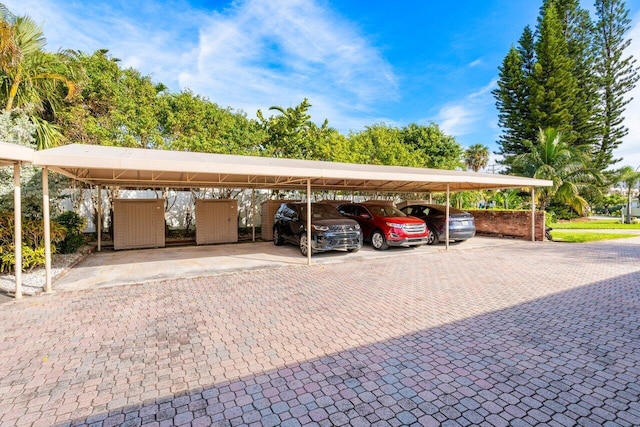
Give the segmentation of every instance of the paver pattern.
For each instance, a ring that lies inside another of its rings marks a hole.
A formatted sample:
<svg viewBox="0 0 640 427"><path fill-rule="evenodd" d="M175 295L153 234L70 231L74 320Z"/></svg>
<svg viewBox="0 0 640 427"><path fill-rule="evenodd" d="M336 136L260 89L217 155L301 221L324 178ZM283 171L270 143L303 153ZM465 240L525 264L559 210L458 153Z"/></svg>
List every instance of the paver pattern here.
<svg viewBox="0 0 640 427"><path fill-rule="evenodd" d="M0 308L0 425L166 426L171 425L332 426L467 425L640 426L640 237L620 241L575 245L524 242L504 247L437 252L399 252L391 258L311 266L282 267L277 269L47 295L5 303Z"/></svg>

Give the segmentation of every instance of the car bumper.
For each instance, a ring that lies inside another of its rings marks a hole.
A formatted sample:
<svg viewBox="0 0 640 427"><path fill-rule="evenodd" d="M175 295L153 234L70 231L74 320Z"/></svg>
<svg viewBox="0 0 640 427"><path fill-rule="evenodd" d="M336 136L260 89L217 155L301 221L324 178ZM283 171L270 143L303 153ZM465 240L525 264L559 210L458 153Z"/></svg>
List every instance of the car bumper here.
<svg viewBox="0 0 640 427"><path fill-rule="evenodd" d="M390 246L404 247L417 246L423 245L427 243L427 237L408 237L400 239L393 240L387 237L387 244Z"/></svg>
<svg viewBox="0 0 640 427"><path fill-rule="evenodd" d="M335 250L351 250L360 249L363 243L362 234L348 233L343 234L331 233L319 235L313 236L312 248L314 252L321 252Z"/></svg>
<svg viewBox="0 0 640 427"><path fill-rule="evenodd" d="M449 239L452 240L466 240L471 238L475 236L476 232L474 228L473 230L450 230L449 233ZM441 238L444 239L444 235L442 235Z"/></svg>

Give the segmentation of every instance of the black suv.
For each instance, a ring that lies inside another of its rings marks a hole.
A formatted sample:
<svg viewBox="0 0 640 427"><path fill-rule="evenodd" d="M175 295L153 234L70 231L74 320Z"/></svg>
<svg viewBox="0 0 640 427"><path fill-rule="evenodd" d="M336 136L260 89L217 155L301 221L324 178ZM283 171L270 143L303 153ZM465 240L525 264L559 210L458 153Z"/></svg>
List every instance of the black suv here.
<svg viewBox="0 0 640 427"><path fill-rule="evenodd" d="M362 246L363 238L360 226L356 221L343 217L333 206L319 203L312 203L311 230L312 240L311 245L312 253L341 249L345 249L350 252L357 252ZM306 216L307 204L303 202L287 202L282 204L274 216L273 241L275 245L282 245L285 241L299 246L302 254L306 257L308 248L306 226Z"/></svg>

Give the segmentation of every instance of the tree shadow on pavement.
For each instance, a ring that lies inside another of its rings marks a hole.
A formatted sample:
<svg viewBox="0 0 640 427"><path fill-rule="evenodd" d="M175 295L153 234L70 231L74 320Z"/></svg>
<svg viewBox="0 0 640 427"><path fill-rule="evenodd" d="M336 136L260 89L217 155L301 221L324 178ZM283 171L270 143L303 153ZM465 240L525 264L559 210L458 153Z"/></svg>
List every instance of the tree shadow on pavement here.
<svg viewBox="0 0 640 427"><path fill-rule="evenodd" d="M94 406L89 415L69 421L73 425L273 425L462 425L534 425L554 422L564 425L603 425L608 422L620 425L640 425L640 271L495 311L363 346L352 348L235 379L117 407L110 406L110 402ZM197 332L192 336L182 338L184 343L198 342Z"/></svg>

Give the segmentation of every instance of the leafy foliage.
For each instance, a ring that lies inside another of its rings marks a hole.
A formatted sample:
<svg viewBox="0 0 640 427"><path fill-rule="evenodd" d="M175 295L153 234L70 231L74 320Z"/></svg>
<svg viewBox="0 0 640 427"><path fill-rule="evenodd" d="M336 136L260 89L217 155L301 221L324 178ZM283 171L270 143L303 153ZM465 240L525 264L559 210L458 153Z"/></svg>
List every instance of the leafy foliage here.
<svg viewBox="0 0 640 427"><path fill-rule="evenodd" d="M538 30L539 35L535 47L537 60L534 66L531 82L531 98L529 106L533 123L540 128L555 128L566 134L568 144L575 138L571 124L573 117L573 108L578 87L576 78L573 74L573 62L568 53L567 40L564 35L561 21L555 7L548 7L543 10L543 15Z"/></svg>
<svg viewBox="0 0 640 427"><path fill-rule="evenodd" d="M465 152L465 163L467 168L477 172L487 166L489 159L489 148L480 144L474 144L468 148Z"/></svg>
<svg viewBox="0 0 640 427"><path fill-rule="evenodd" d="M580 194L580 188L597 185L602 179L601 173L592 169L584 148L572 146L567 143L562 133L552 128L544 130L540 130L538 140L534 143L527 142L529 152L516 157L515 164L522 168L526 175L533 178L552 180L553 186L539 189L537 193L541 209L545 209L554 201L568 206L580 215L586 215L588 204Z"/></svg>
<svg viewBox="0 0 640 427"><path fill-rule="evenodd" d="M631 201L632 191L639 185L640 181L640 171L635 171L631 166L626 166L616 171L614 176L614 181L617 183L623 183L625 186L627 191L626 204L625 221L627 224L631 222Z"/></svg>
<svg viewBox="0 0 640 427"><path fill-rule="evenodd" d="M68 211L63 213L56 218L56 222L66 229L64 240L58 242L56 246L59 252L64 253L72 253L77 251L84 243L84 237L83 232L86 225L86 220L76 213L72 211Z"/></svg>
<svg viewBox="0 0 640 427"><path fill-rule="evenodd" d="M630 101L624 96L634 87L639 77L633 56L625 54L631 40L625 38L630 26L627 10L623 0L596 0L594 8L598 19L594 23L587 10L581 8L579 0L543 0L535 36L527 26L517 46L510 49L499 69L498 87L493 93L499 113L498 120L503 132L500 137L498 154L502 155L508 172L520 174L524 173L513 163L516 157L525 154L528 150L526 141L535 141L537 129L553 128L563 133L565 141L570 145L586 147L591 155L589 160L600 173L617 161L612 154L629 130L623 125L625 105Z"/></svg>
<svg viewBox="0 0 640 427"><path fill-rule="evenodd" d="M518 189L512 189L508 190L499 190L494 192L491 199L495 204L496 208L509 209L519 209L524 208L524 202L522 198Z"/></svg>
<svg viewBox="0 0 640 427"><path fill-rule="evenodd" d="M17 108L26 111L36 128L36 138L39 149L62 143L62 135L58 127L53 124L57 113L62 107L65 101L71 99L77 91L76 83L80 78L73 62L74 53L69 51L50 53L44 51L46 41L40 27L28 16L13 16L3 4L0 8L0 54L0 101L4 112L10 112Z"/></svg>
<svg viewBox="0 0 640 427"><path fill-rule="evenodd" d="M32 146L35 142L35 136L36 128L34 124L30 121L28 116L22 111L17 109L10 112L4 111L0 112L0 141L26 146Z"/></svg>
<svg viewBox="0 0 640 427"><path fill-rule="evenodd" d="M602 111L600 116L601 128L601 138L594 148L596 166L601 170L620 160L613 158L613 152L621 143L623 139L628 133L628 129L623 125L625 107L631 100L623 96L634 88L639 78L636 60L630 55L625 55L625 51L630 46L631 40L624 37L629 30L631 21L628 16L628 12L623 1L619 0L596 0L595 5L597 17L595 43L597 50L596 68L599 80L598 88L602 102Z"/></svg>
<svg viewBox="0 0 640 427"><path fill-rule="evenodd" d="M23 258L22 269L31 268L35 266L44 265L45 259L43 225L41 220L27 220L22 222L22 250ZM15 250L14 237L15 229L14 212L8 211L4 211L0 213L0 272L8 272L14 270L15 260L14 248ZM51 247L52 253L55 253L56 245L64 239L66 233L66 229L54 221L51 221Z"/></svg>
<svg viewBox="0 0 640 427"><path fill-rule="evenodd" d="M30 219L42 219L42 169L31 165L22 165L20 174L21 176L22 213L25 218ZM14 210L14 201L12 171L8 169L4 170L0 168L0 178L4 178L0 182L0 211L9 210ZM49 180L50 200L62 198L62 194L69 184L69 179L59 174L50 174Z"/></svg>

